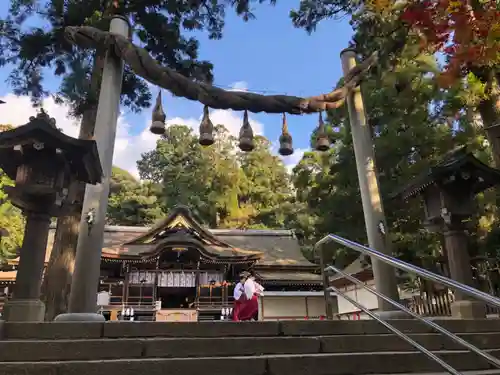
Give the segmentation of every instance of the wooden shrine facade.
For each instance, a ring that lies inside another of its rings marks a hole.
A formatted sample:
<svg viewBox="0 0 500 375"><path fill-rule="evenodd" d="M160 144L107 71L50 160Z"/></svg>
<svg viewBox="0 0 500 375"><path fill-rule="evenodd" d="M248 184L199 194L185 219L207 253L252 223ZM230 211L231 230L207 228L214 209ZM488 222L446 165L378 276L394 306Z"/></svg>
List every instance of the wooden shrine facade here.
<svg viewBox="0 0 500 375"><path fill-rule="evenodd" d="M268 291L316 291L322 288L318 267L303 256L297 239L291 230L252 230L206 229L197 222L187 207L177 207L154 228L109 226L105 228L101 265L101 278L98 290L101 298L102 310L116 316L129 307L134 309L135 315L147 319L159 319L163 310L197 319L201 313L220 315L221 310L232 305L233 288L241 271L250 270ZM15 281L15 270L0 273L0 289ZM50 234L46 262L49 258L52 245L53 233ZM16 268L16 260L10 262L10 267Z"/></svg>

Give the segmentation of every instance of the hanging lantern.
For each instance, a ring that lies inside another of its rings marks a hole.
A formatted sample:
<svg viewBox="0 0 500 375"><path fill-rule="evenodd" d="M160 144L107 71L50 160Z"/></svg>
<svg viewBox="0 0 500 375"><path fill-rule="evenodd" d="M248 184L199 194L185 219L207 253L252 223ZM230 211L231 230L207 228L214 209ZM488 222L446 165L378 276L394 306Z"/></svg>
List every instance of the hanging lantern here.
<svg viewBox="0 0 500 375"><path fill-rule="evenodd" d="M152 123L150 129L151 133L158 135L165 135L165 124L166 116L163 109L162 105L161 90L157 96L155 105L153 109L152 116Z"/></svg>
<svg viewBox="0 0 500 375"><path fill-rule="evenodd" d="M328 135L327 135L321 112L319 112L319 122L318 127L316 133L316 139L315 150L323 152L328 150L330 146L330 141Z"/></svg>
<svg viewBox="0 0 500 375"><path fill-rule="evenodd" d="M286 115L287 114L283 113L282 132L282 133L279 139L280 145L279 151L278 151L280 155L284 156L288 156L292 154L293 154L293 148L292 137L289 132L287 124Z"/></svg>
<svg viewBox="0 0 500 375"><path fill-rule="evenodd" d="M254 140L253 131L249 122L248 117L248 113L246 109L244 113L243 124L240 130L239 139L239 148L243 151L248 152L253 150L254 148Z"/></svg>
<svg viewBox="0 0 500 375"><path fill-rule="evenodd" d="M214 128L212 123L209 117L209 110L208 106L205 106L202 120L200 124L199 130L200 134L199 139L199 144L203 146L211 146L214 142L214 136L213 132Z"/></svg>

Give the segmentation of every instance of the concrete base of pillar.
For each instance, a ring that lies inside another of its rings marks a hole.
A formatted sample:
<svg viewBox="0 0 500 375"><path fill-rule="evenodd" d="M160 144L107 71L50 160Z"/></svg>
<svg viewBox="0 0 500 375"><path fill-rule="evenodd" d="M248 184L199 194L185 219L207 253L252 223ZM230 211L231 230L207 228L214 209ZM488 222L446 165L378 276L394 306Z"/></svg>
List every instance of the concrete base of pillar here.
<svg viewBox="0 0 500 375"><path fill-rule="evenodd" d="M106 321L106 320L103 315L95 313L67 313L63 314L57 315L54 321L59 322L102 322Z"/></svg>
<svg viewBox="0 0 500 375"><path fill-rule="evenodd" d="M11 299L6 302L3 309L3 318L5 321L16 322L43 322L45 314L45 306L43 302L39 300L21 300Z"/></svg>
<svg viewBox="0 0 500 375"><path fill-rule="evenodd" d="M405 312L400 310L396 310L392 311L381 311L377 312L377 315L383 320L390 320L413 319L413 317Z"/></svg>
<svg viewBox="0 0 500 375"><path fill-rule="evenodd" d="M484 303L479 301L462 300L460 301L456 301L451 304L451 313L453 318L462 319L482 319L486 318L486 307Z"/></svg>

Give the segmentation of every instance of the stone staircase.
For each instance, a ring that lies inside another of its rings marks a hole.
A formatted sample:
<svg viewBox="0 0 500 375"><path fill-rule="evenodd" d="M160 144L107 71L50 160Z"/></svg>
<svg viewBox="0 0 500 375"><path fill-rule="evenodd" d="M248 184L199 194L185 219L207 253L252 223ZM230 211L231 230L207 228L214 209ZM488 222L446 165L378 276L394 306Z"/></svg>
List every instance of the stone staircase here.
<svg viewBox="0 0 500 375"><path fill-rule="evenodd" d="M0 323L0 375L203 375L314 375L424 373L443 373L442 369L375 321L299 321L234 323L230 322L168 323L142 322L66 323ZM392 324L440 356L459 371L485 375L500 373L481 358L415 320L394 320ZM495 356L500 356L500 320L442 320L440 324Z"/></svg>

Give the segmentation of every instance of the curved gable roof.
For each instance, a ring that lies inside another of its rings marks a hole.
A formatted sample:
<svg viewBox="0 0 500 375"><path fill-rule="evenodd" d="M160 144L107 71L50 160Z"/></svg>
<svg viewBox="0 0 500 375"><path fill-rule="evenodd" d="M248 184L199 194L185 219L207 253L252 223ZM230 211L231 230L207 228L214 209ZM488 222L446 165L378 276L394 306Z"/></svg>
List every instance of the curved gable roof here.
<svg viewBox="0 0 500 375"><path fill-rule="evenodd" d="M139 259L155 250L160 241L164 241L161 235L169 225L188 224L200 235L201 243L209 253L222 259L244 259L255 262L255 266L287 268L316 268L317 265L307 260L302 253L299 243L292 230L252 230L230 229L205 229L193 219L189 210L185 207L178 207L171 212L168 217L152 228L144 227L120 226L105 226L102 254L103 259ZM51 227L49 235L45 262L48 262L54 241L55 227ZM17 258L8 263L17 263Z"/></svg>

